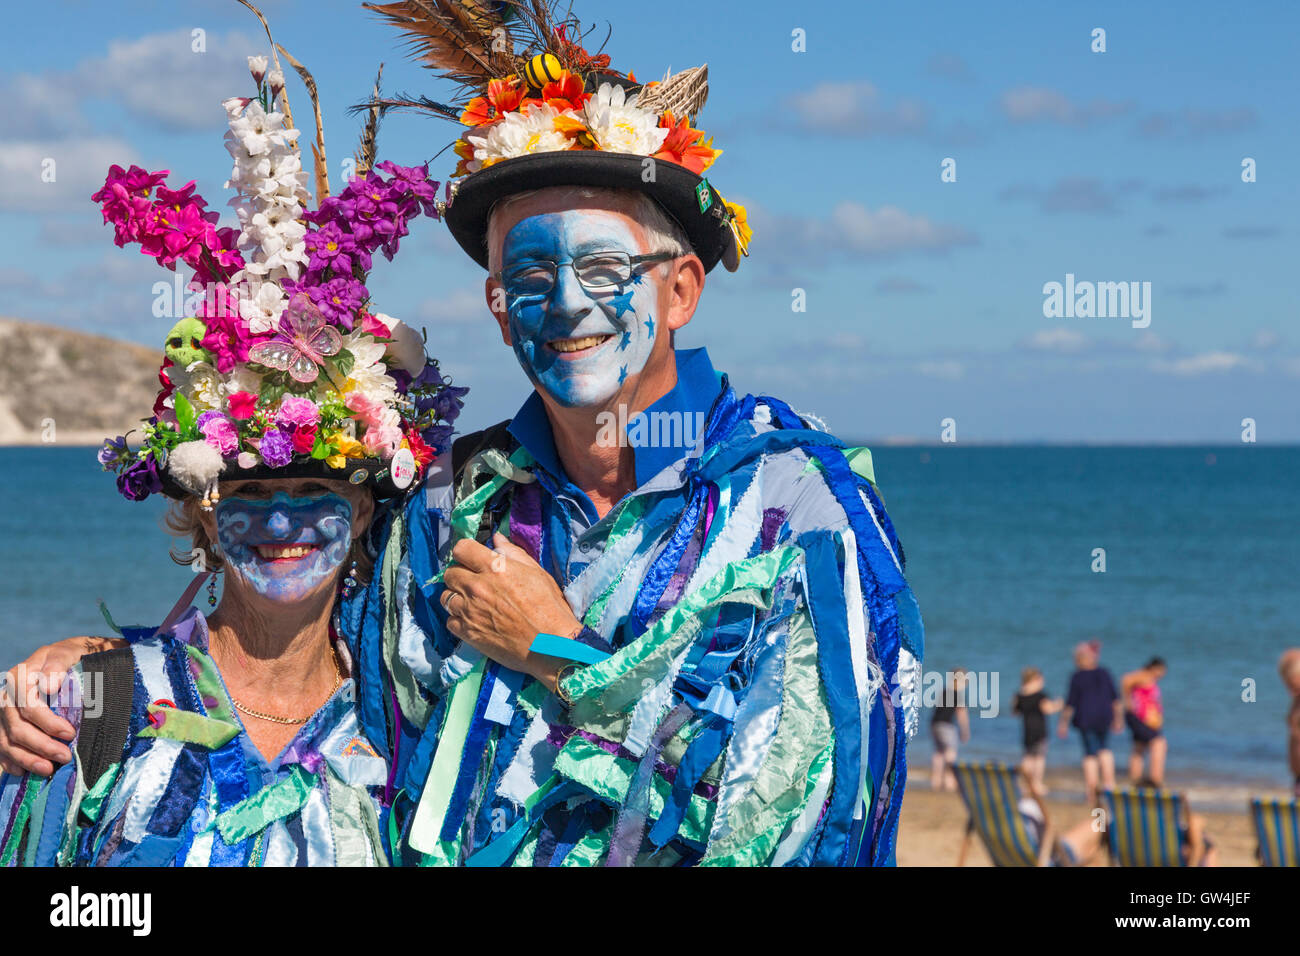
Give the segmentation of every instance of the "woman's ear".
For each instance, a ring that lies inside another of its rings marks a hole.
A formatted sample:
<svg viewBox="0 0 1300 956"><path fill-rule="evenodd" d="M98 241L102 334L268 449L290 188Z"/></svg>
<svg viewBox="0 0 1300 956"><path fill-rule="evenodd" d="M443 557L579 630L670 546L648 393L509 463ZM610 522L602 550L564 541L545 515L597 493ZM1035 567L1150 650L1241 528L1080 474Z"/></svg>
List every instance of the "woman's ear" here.
<svg viewBox="0 0 1300 956"><path fill-rule="evenodd" d="M375 512L375 501L373 495L368 491L364 491L353 500L353 517L351 531L351 539L356 540L368 529Z"/></svg>
<svg viewBox="0 0 1300 956"><path fill-rule="evenodd" d="M705 280L704 266L698 256L691 254L675 259L670 265L673 270L669 277L665 290L668 297L666 313L666 321L669 329L674 331L687 325L692 318L701 296Z"/></svg>

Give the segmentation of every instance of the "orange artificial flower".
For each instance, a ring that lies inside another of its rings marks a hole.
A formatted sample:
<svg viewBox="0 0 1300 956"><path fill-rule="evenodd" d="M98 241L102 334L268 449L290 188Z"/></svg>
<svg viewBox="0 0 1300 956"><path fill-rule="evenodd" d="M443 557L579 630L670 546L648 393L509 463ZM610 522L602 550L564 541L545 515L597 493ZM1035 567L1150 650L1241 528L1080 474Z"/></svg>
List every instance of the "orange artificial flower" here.
<svg viewBox="0 0 1300 956"><path fill-rule="evenodd" d="M464 125L477 127L493 122L505 113L511 112L519 108L524 97L525 89L516 75L504 78L490 80L488 88L488 96L474 98L469 103L461 116L461 121Z"/></svg>
<svg viewBox="0 0 1300 956"><path fill-rule="evenodd" d="M453 145L453 151L460 159L451 177L454 178L464 176L469 174L468 163L474 159L474 147L465 139L460 139Z"/></svg>
<svg viewBox="0 0 1300 956"><path fill-rule="evenodd" d="M558 79L547 83L542 92L542 99L558 111L572 110L579 111L591 96L585 90L582 78L564 69Z"/></svg>
<svg viewBox="0 0 1300 956"><path fill-rule="evenodd" d="M704 140L702 131L689 127L689 116L677 121L670 110L661 116L659 126L670 130L659 152L654 154L654 158L674 162L687 168L699 175L709 168L723 151L712 148L712 139Z"/></svg>

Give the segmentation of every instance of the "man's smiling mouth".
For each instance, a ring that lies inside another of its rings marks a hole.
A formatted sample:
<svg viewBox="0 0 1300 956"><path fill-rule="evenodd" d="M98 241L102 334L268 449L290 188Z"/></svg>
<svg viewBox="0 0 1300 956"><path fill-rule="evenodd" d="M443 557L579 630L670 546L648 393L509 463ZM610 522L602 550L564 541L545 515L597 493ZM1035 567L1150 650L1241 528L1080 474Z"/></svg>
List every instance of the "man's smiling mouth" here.
<svg viewBox="0 0 1300 956"><path fill-rule="evenodd" d="M318 550L317 546L304 544L282 545L265 544L256 546L256 550L260 557L268 561L291 560L298 560Z"/></svg>
<svg viewBox="0 0 1300 956"><path fill-rule="evenodd" d="M547 348L559 353L567 355L592 351L614 337L612 333L610 334L590 335L581 337L556 339L546 343Z"/></svg>

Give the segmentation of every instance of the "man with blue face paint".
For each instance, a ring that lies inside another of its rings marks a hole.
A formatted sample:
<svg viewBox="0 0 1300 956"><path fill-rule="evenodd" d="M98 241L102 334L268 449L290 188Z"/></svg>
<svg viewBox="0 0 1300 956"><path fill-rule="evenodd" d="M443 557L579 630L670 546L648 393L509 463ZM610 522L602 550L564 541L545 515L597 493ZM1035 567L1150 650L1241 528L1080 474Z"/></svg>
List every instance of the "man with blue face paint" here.
<svg viewBox="0 0 1300 956"><path fill-rule="evenodd" d="M869 454L816 429L780 400L738 393L702 349L678 350L673 337L695 317L708 273L720 260L734 272L749 240L742 207L726 202L700 173L718 154L691 124L703 103L702 69L644 86L563 50L535 53L521 79L494 79L465 108L459 185L443 212L455 239L486 271L486 304L533 390L511 420L456 442L453 466L429 477L424 548L411 547L412 603L401 611L425 637L399 641L398 656L437 703L397 772L404 791L393 812L404 862L426 865L874 865L891 863L905 773L905 742L917 723L922 632L918 609L902 575L903 553L874 487ZM377 703L393 681L377 668L371 681Z"/></svg>

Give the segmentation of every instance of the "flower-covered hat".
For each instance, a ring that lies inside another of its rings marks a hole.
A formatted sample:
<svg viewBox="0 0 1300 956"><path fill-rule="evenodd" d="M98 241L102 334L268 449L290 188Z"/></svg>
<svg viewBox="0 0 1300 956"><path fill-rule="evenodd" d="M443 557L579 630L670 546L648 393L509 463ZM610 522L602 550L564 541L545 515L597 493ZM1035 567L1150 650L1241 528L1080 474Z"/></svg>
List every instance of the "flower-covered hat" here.
<svg viewBox="0 0 1300 956"><path fill-rule="evenodd" d="M458 180L443 215L458 244L478 263L487 268L486 227L492 206L507 195L550 186L582 186L630 189L650 195L682 228L708 271L720 260L732 272L746 253L751 234L744 207L725 200L703 175L721 153L694 123L708 95L707 65L643 84L611 69L608 54L590 55L581 44L581 26L571 14L556 18L554 0L436 0L405 0L386 4L362 4L396 25L409 38L417 58L460 86L459 102L447 105L424 97L380 100L381 108L415 109L457 120L469 129L454 147L460 161L452 178Z"/></svg>
<svg viewBox="0 0 1300 956"><path fill-rule="evenodd" d="M371 114L357 159L358 172L337 195L330 195L318 106L315 153L316 210L308 210L307 180L274 46L275 70L264 56L248 58L257 95L224 101L230 127L224 141L235 163L229 180L239 227L221 227L192 182L176 190L165 185L168 172L113 166L103 188L92 196L114 227L117 246L133 243L170 270L182 263L194 271L183 315L166 336L160 393L136 450L122 437L104 442L100 464L118 473L118 490L135 501L159 491L177 499L195 493L209 508L219 479L316 477L350 480L385 498L416 486L432 460L446 449L467 388L452 386L425 352L424 338L417 330L375 310L365 283L376 252L392 260L413 216L438 216L436 189L426 170L372 162L377 113ZM286 52L304 79L315 104L315 82Z"/></svg>

